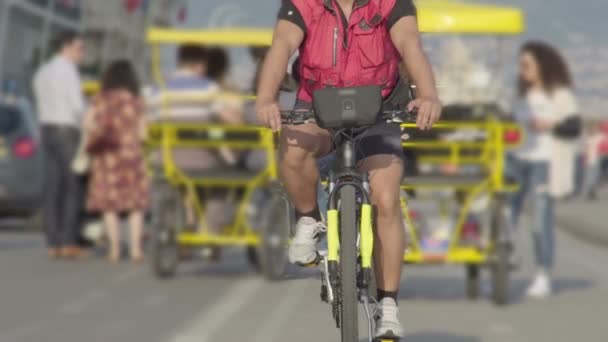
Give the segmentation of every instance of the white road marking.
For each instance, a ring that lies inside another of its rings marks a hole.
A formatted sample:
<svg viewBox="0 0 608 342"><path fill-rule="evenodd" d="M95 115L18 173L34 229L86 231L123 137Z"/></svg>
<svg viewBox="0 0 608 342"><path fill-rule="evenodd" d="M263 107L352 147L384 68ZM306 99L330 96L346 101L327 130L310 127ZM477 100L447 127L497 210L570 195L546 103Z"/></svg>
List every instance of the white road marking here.
<svg viewBox="0 0 608 342"><path fill-rule="evenodd" d="M109 297L110 293L110 287L123 283L135 278L144 272L140 267L120 274L117 276L110 279L106 286L93 288L78 298L65 304L58 309L59 313L63 314L74 315L84 313L88 307L91 307Z"/></svg>
<svg viewBox="0 0 608 342"><path fill-rule="evenodd" d="M109 292L105 290L95 289L90 291L86 294L78 299L60 307L58 311L62 314L72 315L76 315L85 312L87 308L109 297Z"/></svg>
<svg viewBox="0 0 608 342"><path fill-rule="evenodd" d="M237 280L235 285L231 288L221 297L217 301L213 306L205 307L196 318L191 321L185 328L181 329L182 332L171 340L173 342L207 342L212 341L212 337L228 324L232 317L242 308L255 298L255 293L262 288L265 282L258 277L253 279L241 280Z"/></svg>
<svg viewBox="0 0 608 342"><path fill-rule="evenodd" d="M138 267L129 271L121 273L121 274L116 277L112 278L111 283L112 284L119 284L130 280L144 274L146 271L146 269L142 267Z"/></svg>
<svg viewBox="0 0 608 342"><path fill-rule="evenodd" d="M267 317L265 321L256 332L251 342L268 342L277 341L281 332L280 328L288 325L288 320L297 308L306 293L305 290L309 283L309 282L302 280L295 280L289 287L285 296L281 299L275 298L276 302L279 302L279 305L275 306L271 313Z"/></svg>
<svg viewBox="0 0 608 342"><path fill-rule="evenodd" d="M506 334L510 334L514 333L514 329L513 326L507 323L492 323L489 327L489 331L494 334L502 335Z"/></svg>
<svg viewBox="0 0 608 342"><path fill-rule="evenodd" d="M143 304L143 305L151 307L155 307L162 306L169 302L169 296L166 294L152 294L154 295L149 295L144 299Z"/></svg>

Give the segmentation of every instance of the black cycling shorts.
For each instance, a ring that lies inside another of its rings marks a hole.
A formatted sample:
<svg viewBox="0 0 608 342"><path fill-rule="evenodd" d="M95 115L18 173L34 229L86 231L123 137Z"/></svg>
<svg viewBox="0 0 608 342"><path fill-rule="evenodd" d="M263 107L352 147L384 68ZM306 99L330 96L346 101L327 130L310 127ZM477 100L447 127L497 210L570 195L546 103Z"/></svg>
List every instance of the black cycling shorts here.
<svg viewBox="0 0 608 342"><path fill-rule="evenodd" d="M361 161L369 157L377 155L393 155L403 160L404 156L401 137L402 135L400 125L380 122L375 125L361 130L361 132L356 134L354 141L356 153L356 158L357 162ZM295 110L308 110L312 108L311 103L300 101L296 101ZM334 133L330 132L330 135Z"/></svg>

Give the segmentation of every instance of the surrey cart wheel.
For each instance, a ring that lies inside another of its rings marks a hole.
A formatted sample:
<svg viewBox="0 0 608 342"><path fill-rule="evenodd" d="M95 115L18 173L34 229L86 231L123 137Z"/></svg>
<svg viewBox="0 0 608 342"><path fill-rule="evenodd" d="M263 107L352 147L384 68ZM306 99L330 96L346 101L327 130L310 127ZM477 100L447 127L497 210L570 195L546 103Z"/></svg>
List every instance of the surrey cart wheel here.
<svg viewBox="0 0 608 342"><path fill-rule="evenodd" d="M284 195L277 191L272 193L270 197L263 207L260 231L260 239L256 258L259 269L264 276L269 280L278 280L283 276L288 262L287 259L289 236L291 225L291 217L290 213L291 209L289 202Z"/></svg>
<svg viewBox="0 0 608 342"><path fill-rule="evenodd" d="M504 305L508 303L509 287L509 273L510 269L509 260L509 247L507 218L504 210L504 200L502 197L494 200L491 210L492 216L492 241L494 246L491 261L492 285L492 296L493 302L497 305Z"/></svg>
<svg viewBox="0 0 608 342"><path fill-rule="evenodd" d="M183 203L183 201L178 190L173 188L168 184L163 182L158 185L156 197L153 206L153 212L151 242L152 252L152 265L155 275L159 278L170 278L174 276L176 272L180 258L177 236L185 221Z"/></svg>
<svg viewBox="0 0 608 342"><path fill-rule="evenodd" d="M466 267L466 285L467 297L472 300L479 298L480 288L480 266L476 264L467 264Z"/></svg>
<svg viewBox="0 0 608 342"><path fill-rule="evenodd" d="M261 270L258 257L258 251L256 247L251 247L251 246L246 248L246 255L248 263L258 272L261 272Z"/></svg>

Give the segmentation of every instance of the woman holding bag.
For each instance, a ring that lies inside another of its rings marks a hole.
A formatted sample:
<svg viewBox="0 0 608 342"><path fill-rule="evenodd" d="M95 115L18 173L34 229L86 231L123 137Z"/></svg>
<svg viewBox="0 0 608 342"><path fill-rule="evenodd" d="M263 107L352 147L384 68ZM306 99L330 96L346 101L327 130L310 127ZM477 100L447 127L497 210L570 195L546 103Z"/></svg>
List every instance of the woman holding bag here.
<svg viewBox="0 0 608 342"><path fill-rule="evenodd" d="M102 214L109 242L108 259L117 263L120 259L119 215L127 213L130 226L130 255L133 261L141 261L143 257L142 242L144 213L149 204L149 187L141 143L145 135L145 125L143 107L139 94L139 85L133 68L128 61L117 61L110 65L103 77L101 93L93 99L92 107L85 119L85 128L87 132L86 149L91 158L89 186L87 200L87 210Z"/></svg>
<svg viewBox="0 0 608 342"><path fill-rule="evenodd" d="M515 194L512 204L512 222L516 230L521 215L526 196L532 195L532 218L531 225L533 236L537 271L527 291L528 297L541 298L549 296L552 292L551 272L553 268L555 249L554 226L554 199L568 195L574 191L574 165L581 129L581 119L578 113L577 103L572 88L572 80L567 65L556 49L544 43L531 41L522 46L520 57L520 66L519 93L522 104L516 112L516 119L526 131L526 142L509 157L509 168L513 178L520 184L520 190Z"/></svg>

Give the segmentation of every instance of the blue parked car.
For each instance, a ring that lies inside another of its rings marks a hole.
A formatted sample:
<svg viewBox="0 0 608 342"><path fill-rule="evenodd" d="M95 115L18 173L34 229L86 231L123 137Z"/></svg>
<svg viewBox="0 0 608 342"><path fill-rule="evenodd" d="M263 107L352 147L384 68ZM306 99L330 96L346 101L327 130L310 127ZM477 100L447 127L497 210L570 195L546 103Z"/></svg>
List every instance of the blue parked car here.
<svg viewBox="0 0 608 342"><path fill-rule="evenodd" d="M40 137L39 129L29 108L22 102L4 100L0 98L0 218L23 218L28 220L36 216L41 206L44 194L45 167L44 158Z"/></svg>

